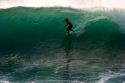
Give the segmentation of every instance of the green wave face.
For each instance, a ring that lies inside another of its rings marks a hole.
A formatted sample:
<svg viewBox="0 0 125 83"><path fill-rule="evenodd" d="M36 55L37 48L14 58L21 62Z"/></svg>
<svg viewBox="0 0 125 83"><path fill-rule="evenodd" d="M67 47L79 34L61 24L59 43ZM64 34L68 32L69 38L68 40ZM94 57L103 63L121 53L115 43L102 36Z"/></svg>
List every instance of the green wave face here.
<svg viewBox="0 0 125 83"><path fill-rule="evenodd" d="M9 8L11 9L1 10L0 13L0 24L1 28L0 29L0 34L1 39L0 44L1 48L0 50L9 50L17 48L21 48L25 49L26 47L30 47L41 42L47 41L56 42L58 43L58 41L62 40L65 35L66 31L65 27L63 27L67 24L64 21L65 18L69 18L72 23L73 23L74 27L80 26L80 28L81 28L85 27L85 31L84 35L88 36L87 39L93 38L96 41L100 40L100 38L102 39L109 40L104 38L110 37L108 38L111 39L112 39L113 36L116 37L116 35L120 34L119 29L119 25L114 22L113 22L109 19L105 17L100 17L102 16L101 14L93 13L71 9L57 8L41 8L37 9L33 8ZM83 24L88 21L88 22L89 23L84 26ZM83 39L83 35L78 39ZM80 33L75 34L76 35ZM109 36L113 35L112 36L112 37Z"/></svg>
<svg viewBox="0 0 125 83"><path fill-rule="evenodd" d="M116 72L120 70L124 61L125 38L124 34L121 34L120 27L118 24L111 19L105 16L98 12L90 12L79 10L72 9L68 8L26 8L21 7L17 8L12 8L0 10L0 73L1 77L7 77L9 81L16 81L49 80L77 80L84 81L88 83L91 83L100 79L99 77L100 73L105 72L109 70ZM68 36L65 27L66 24L64 20L65 18L69 18L73 25L73 27L76 32L72 32ZM64 71L68 69L68 72Z"/></svg>

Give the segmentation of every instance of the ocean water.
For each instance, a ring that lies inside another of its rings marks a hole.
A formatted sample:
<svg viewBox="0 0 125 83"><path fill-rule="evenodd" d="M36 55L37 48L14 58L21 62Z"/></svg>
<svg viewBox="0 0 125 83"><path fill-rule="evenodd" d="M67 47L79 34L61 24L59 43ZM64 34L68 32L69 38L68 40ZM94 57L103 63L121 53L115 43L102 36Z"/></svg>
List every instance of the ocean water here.
<svg viewBox="0 0 125 83"><path fill-rule="evenodd" d="M36 8L14 7L16 8L1 9L0 12L0 83L125 83L125 38L124 19L125 14L124 10L111 10L91 11L79 10L68 8L60 8L56 7L50 8ZM68 35L65 28L66 23L64 21L65 18L69 18L69 20L73 23L73 27L75 31Z"/></svg>

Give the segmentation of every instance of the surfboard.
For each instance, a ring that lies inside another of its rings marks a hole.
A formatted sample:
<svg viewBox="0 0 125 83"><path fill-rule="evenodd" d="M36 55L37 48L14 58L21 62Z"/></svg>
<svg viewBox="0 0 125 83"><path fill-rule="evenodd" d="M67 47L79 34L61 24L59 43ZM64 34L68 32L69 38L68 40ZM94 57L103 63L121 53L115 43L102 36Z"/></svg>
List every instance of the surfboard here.
<svg viewBox="0 0 125 83"><path fill-rule="evenodd" d="M77 26L73 28L73 31L70 31L69 34L75 34L78 30L79 32L80 26Z"/></svg>

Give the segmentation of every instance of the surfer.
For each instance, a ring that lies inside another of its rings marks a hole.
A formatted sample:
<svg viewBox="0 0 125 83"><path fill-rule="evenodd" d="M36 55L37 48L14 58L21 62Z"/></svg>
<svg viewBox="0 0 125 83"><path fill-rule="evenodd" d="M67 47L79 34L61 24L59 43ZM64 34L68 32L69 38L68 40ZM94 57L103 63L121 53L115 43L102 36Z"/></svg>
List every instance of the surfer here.
<svg viewBox="0 0 125 83"><path fill-rule="evenodd" d="M71 31L73 31L74 32L72 28L74 26L72 24L68 19L67 17L65 20L66 24L67 22L66 27L69 35L70 30Z"/></svg>

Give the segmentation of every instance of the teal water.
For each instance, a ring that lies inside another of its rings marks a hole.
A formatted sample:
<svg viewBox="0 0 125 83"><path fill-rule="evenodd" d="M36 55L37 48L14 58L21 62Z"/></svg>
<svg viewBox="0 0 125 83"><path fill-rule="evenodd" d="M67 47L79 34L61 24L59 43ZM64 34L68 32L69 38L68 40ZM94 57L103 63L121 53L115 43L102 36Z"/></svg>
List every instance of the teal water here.
<svg viewBox="0 0 125 83"><path fill-rule="evenodd" d="M1 79L0 83L23 83L27 82L32 83L124 83L125 79L124 69L125 57L125 51L124 53L125 45L125 34L122 34L121 27L118 23L101 12L92 12L67 8L34 8L16 7L18 8L1 9L0 12L0 79ZM75 32L68 35L66 33L65 24L64 20L67 16L74 25Z"/></svg>

